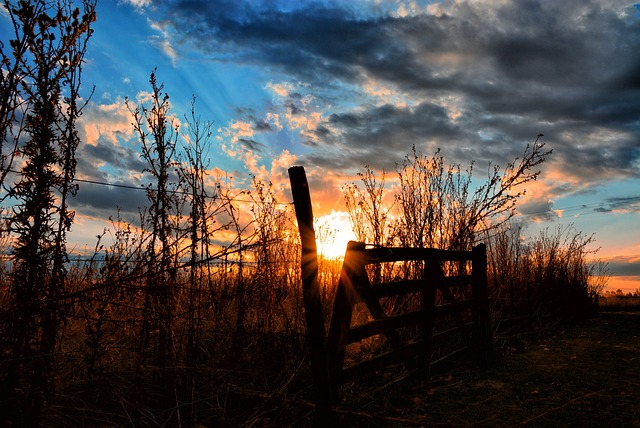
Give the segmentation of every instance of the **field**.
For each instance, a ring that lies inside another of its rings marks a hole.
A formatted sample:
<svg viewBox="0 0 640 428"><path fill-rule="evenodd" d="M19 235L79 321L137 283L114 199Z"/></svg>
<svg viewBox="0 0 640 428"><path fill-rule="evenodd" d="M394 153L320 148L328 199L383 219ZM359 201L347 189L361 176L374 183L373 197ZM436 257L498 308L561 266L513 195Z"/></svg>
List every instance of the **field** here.
<svg viewBox="0 0 640 428"><path fill-rule="evenodd" d="M514 426L539 427L559 426L568 427L631 427L640 425L640 312L633 311L621 312L606 311L591 319L560 331L553 336L536 340L524 339L503 358L497 367L481 371L470 367L457 369L428 380L412 379L372 392L346 392L344 401L337 409L338 427L510 427ZM252 426L310 426L310 409L305 402L292 397L280 397L276 400L256 396L251 399L245 396L244 405L251 403L245 424Z"/></svg>
<svg viewBox="0 0 640 428"><path fill-rule="evenodd" d="M612 295L609 295L605 297L601 297L599 300L599 306L605 310L640 310L640 298L637 294L633 295L623 295L616 294Z"/></svg>
<svg viewBox="0 0 640 428"><path fill-rule="evenodd" d="M504 357L498 367L483 371L459 370L429 381L414 380L384 393L360 399L358 405L351 406L343 416L343 426L385 426L392 427L415 426L450 426L454 427L489 426L516 426L539 427L555 426L596 427L619 427L640 426L640 312L603 312L598 316L543 340L522 342L520 347Z"/></svg>

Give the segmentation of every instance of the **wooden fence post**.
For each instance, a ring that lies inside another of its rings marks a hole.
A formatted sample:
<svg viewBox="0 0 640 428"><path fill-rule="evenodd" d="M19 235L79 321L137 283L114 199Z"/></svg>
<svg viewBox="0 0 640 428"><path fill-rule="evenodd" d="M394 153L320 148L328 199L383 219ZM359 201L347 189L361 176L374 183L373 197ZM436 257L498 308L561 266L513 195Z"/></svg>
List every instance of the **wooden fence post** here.
<svg viewBox="0 0 640 428"><path fill-rule="evenodd" d="M318 273L317 250L313 220L313 213L308 183L303 166L295 166L288 169L294 205L301 241L302 250L301 263L303 295L307 333L307 339L309 346L316 407L315 425L325 427L330 417L331 394L326 347L326 338L322 305L317 277Z"/></svg>
<svg viewBox="0 0 640 428"><path fill-rule="evenodd" d="M493 346L493 339L489 309L488 292L487 265L486 244L479 244L472 249L472 272L473 278L472 287L472 291L474 303L474 342L478 352L479 362L482 366L489 366L495 363L495 354Z"/></svg>
<svg viewBox="0 0 640 428"><path fill-rule="evenodd" d="M437 285L442 282L444 276L441 268L438 262L434 260L430 260L425 262L422 275L423 279L430 278L433 280L422 290L421 303L421 308L424 312L421 328L424 342L419 353L419 367L426 372L427 377L431 377L431 357L433 342L433 331L435 316L435 302Z"/></svg>

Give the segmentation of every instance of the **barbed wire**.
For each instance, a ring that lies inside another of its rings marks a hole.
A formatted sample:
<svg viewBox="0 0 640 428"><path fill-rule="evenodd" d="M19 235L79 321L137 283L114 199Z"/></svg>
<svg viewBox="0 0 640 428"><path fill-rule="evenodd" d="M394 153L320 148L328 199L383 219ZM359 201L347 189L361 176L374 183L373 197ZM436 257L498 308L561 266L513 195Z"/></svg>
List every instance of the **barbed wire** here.
<svg viewBox="0 0 640 428"><path fill-rule="evenodd" d="M136 186L129 184L121 184L101 181L77 178L73 178L72 182L91 184L124 189L143 191L152 191L157 192L157 189L145 186L143 184ZM234 197L227 198L225 197L213 195L199 195L206 199L233 202L249 203L251 204L258 203L260 202L252 199L245 199ZM274 199L271 203L278 205L288 206L293 205L293 202L286 201L280 202ZM177 190L175 189L170 192L178 194L192 195L192 192L185 190ZM6 170L15 174L20 174L20 172L12 169ZM240 194L251 191L249 190L240 190Z"/></svg>
<svg viewBox="0 0 640 428"><path fill-rule="evenodd" d="M591 215L599 213L594 209L603 207L607 204L600 202L593 202L593 203L574 205L566 207L557 207L551 211L573 212L581 215ZM117 188L142 191L157 191L157 189L143 186L145 185L136 186L128 184L122 184L86 179L74 178L74 182L98 185ZM214 195L209 196L204 196L205 199L255 204L260 202L252 199L245 199L234 197L227 198ZM520 215L528 217L544 214L552 210L539 210L525 213L519 212ZM293 202L287 201L280 202L275 200L271 202L276 205L289 206L293 205ZM184 190L174 190L173 193L191 195L191 192ZM9 168L10 172L18 174L21 172ZM251 190L243 190L239 193L249 192ZM8 219L6 216L1 219Z"/></svg>

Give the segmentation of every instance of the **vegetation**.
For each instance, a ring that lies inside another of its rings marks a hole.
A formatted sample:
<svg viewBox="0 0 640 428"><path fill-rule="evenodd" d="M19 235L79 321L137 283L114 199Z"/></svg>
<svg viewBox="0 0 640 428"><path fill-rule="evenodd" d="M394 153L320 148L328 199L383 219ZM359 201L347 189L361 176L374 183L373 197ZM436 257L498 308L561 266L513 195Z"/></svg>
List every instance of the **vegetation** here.
<svg viewBox="0 0 640 428"><path fill-rule="evenodd" d="M423 155L414 148L411 157L407 156L397 171L397 183L393 193L393 203L385 205L386 174L382 172L378 177L368 165L360 175L362 187L355 183L348 184L343 189L352 225L358 239L376 245L387 245L436 248L455 250L470 250L472 246L484 241L488 245L492 308L497 332L509 331L516 327L536 328L559 322L566 322L581 318L593 312L606 281L606 265L600 262L591 263L590 258L596 251L589 248L594 241L593 236L586 236L572 227L560 227L554 231L544 230L538 236L526 241L522 239L522 227L512 222L518 200L525 192L523 185L538 178L540 172L534 170L552 152L546 151L540 134L533 144L526 147L521 159L516 159L501 172L498 166L492 167L485 182L473 189L473 164L463 171L460 165L445 166L443 157L438 153L430 157ZM381 272L372 272L373 276L379 276Z"/></svg>
<svg viewBox="0 0 640 428"><path fill-rule="evenodd" d="M0 412L11 415L20 402L22 412L19 418L23 425L34 425L40 418L42 406L52 398L52 392L56 349L59 344L61 328L66 320L66 309L61 300L67 291L67 268L66 233L73 223L73 213L68 206L68 198L74 195L75 151L79 143L74 123L83 110L80 103L81 65L95 15L95 3L82 3L82 10L66 0L53 5L46 1L20 2L15 6L5 0L4 5L13 23L16 38L11 40L9 53L1 46L2 69L1 76L2 115L0 121L0 183L7 191L4 198L12 203L7 225L12 241L12 265L7 277L5 300L7 312L3 318L2 365L3 379L0 396L3 407ZM13 172L14 162L19 179L10 185L6 180L8 173Z"/></svg>
<svg viewBox="0 0 640 428"><path fill-rule="evenodd" d="M290 204L278 200L272 184L253 177L251 189L236 189L230 176L208 176L207 155L212 143L212 127L195 113L195 103L182 128L172 114L169 98L154 72L150 75L151 97L143 104L127 101L149 184L145 189L149 203L134 224L115 212L110 225L98 238L94 253L86 258L70 258L65 236L75 222L69 199L75 195L76 149L80 143L75 126L88 97L80 96L83 58L95 18L95 2L85 0L76 8L73 1L3 1L15 29L9 41L1 44L0 180L4 218L0 232L3 254L0 270L0 424L18 426L140 426L249 425L264 422L272 401L286 393L298 396L303 408L309 389L300 282L300 243ZM484 241L490 248L489 271L496 338L511 343L515 329L542 329L588 315L604 285L596 281L603 266L588 263L592 239L571 228L542 233L528 243L520 239L521 230L510 222L525 184L539 177L535 169L548 156L540 137L503 171L492 167L485 183L473 187L473 164L464 171L459 165L447 166L439 152L429 158L414 148L397 169L397 180L387 188L387 177L366 166L359 185L354 182L343 189L357 238L370 244L465 249ZM319 281L328 317L341 262L319 258ZM265 396L271 398L253 414L237 416L245 398ZM381 270L372 273L379 279L386 273Z"/></svg>
<svg viewBox="0 0 640 428"><path fill-rule="evenodd" d="M625 293L619 289L617 290L606 290L603 294L599 296L599 307L603 310L607 310L611 311L616 310L640 310L640 289L636 289L635 291Z"/></svg>

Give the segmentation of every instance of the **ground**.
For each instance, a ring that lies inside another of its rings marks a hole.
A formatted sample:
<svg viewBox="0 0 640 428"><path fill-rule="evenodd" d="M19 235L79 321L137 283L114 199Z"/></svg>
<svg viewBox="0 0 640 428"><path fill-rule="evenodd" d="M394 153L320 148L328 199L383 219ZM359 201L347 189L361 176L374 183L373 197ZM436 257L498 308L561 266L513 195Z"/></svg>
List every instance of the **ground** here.
<svg viewBox="0 0 640 428"><path fill-rule="evenodd" d="M640 427L640 311L606 311L575 325L558 330L549 337L525 338L512 344L496 366L488 369L468 367L455 369L429 379L415 377L391 384L387 379L363 379L359 384L345 386L332 428L351 427L463 427ZM208 422L200 426L289 427L312 427L312 404L300 394L259 394L247 391L234 394L236 417ZM373 384L373 389L362 388L362 383Z"/></svg>
<svg viewBox="0 0 640 428"><path fill-rule="evenodd" d="M355 404L345 405L341 421L342 426L398 427L409 426L440 427L503 427L510 426L545 427L640 427L640 312L603 312L599 316L563 330L544 340L531 341L503 358L497 367L485 370L459 370L427 381L415 380L394 387L389 391L379 392L367 398L359 398Z"/></svg>

